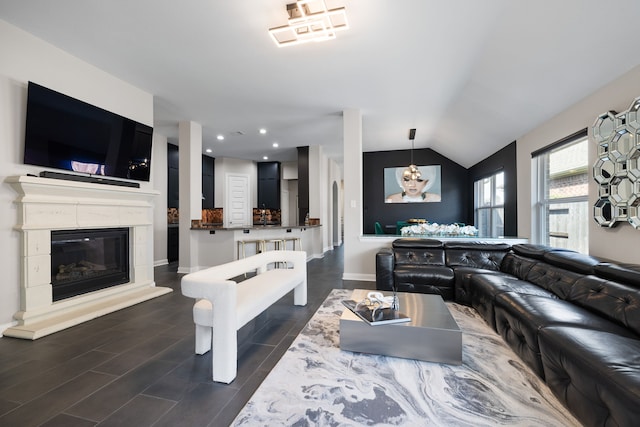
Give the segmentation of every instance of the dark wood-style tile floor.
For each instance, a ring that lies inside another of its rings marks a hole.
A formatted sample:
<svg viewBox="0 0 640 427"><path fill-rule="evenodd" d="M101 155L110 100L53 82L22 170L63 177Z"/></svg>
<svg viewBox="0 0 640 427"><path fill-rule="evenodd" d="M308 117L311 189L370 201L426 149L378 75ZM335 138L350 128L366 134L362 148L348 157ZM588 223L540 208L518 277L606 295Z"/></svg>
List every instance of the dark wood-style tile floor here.
<svg viewBox="0 0 640 427"><path fill-rule="evenodd" d="M105 426L228 426L333 288L375 288L374 282L342 281L343 266L342 247L326 252L324 258L311 260L308 264L308 303L306 307L294 307L292 293L286 296L238 333L240 343L237 379L228 385L211 382L211 352L203 356L194 355L194 328L192 317L193 300L182 296L180 289L180 275L176 273L177 264L155 268L156 285L174 288L172 293L102 317L34 341L0 337L0 426L62 426L66 427Z"/></svg>

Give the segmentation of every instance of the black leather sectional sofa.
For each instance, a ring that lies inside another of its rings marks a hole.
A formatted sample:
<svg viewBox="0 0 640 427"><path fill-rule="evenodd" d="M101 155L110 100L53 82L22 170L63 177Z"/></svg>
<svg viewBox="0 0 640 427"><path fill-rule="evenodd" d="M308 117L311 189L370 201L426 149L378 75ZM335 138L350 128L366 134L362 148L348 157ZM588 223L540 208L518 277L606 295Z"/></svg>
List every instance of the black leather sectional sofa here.
<svg viewBox="0 0 640 427"><path fill-rule="evenodd" d="M494 328L527 365L546 382L552 391L583 424L589 426L640 426L640 266L616 264L568 250L528 244L513 245L476 242L442 241L431 239L407 238L394 241L391 248L379 251L376 256L376 273L377 289L392 290L395 283L399 291L441 294L445 299L474 307L489 325Z"/></svg>

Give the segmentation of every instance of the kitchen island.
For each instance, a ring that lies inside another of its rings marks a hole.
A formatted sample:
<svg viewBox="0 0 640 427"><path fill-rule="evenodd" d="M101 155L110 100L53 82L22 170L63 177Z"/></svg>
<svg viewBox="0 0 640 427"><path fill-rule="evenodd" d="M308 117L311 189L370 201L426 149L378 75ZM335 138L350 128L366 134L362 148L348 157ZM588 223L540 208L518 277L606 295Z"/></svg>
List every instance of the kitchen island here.
<svg viewBox="0 0 640 427"><path fill-rule="evenodd" d="M258 241L265 242L266 250L275 250L275 245L274 241L287 239L286 246L289 250L293 249L293 240L297 238L298 245L295 249L307 251L307 259L321 258L323 252L321 230L322 225L302 225L294 226L272 225L250 225L238 227L226 227L219 225L198 224L189 230L192 245L190 250L197 253L197 265L187 266L180 265L180 272L191 272L237 259L243 255L241 242L253 242ZM244 248L244 256L249 256L256 253L256 243L245 243Z"/></svg>

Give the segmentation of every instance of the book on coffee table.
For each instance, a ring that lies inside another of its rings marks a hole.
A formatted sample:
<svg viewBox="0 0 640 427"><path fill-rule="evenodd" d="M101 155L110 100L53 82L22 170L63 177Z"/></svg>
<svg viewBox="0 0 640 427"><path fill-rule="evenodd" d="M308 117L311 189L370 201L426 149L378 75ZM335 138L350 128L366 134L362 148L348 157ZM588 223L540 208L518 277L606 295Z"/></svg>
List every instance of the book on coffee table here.
<svg viewBox="0 0 640 427"><path fill-rule="evenodd" d="M359 304L353 300L343 300L342 303L354 313L370 325L374 326L388 324L407 322L411 321L411 318L395 309L389 307L379 308L381 307L375 308L365 304Z"/></svg>

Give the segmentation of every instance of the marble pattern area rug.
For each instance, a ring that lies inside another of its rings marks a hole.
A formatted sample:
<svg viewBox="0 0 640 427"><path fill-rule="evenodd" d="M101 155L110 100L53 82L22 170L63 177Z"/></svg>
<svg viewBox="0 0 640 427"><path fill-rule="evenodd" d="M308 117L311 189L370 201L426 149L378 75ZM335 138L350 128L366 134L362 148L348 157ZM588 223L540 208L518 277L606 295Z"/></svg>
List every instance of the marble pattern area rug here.
<svg viewBox="0 0 640 427"><path fill-rule="evenodd" d="M555 397L541 379L534 374L472 308L453 303L447 305L463 333L463 364L458 366L342 351L339 346L339 319L344 309L341 300L350 298L352 290L333 290L233 422L234 426L512 426L581 426Z"/></svg>

